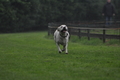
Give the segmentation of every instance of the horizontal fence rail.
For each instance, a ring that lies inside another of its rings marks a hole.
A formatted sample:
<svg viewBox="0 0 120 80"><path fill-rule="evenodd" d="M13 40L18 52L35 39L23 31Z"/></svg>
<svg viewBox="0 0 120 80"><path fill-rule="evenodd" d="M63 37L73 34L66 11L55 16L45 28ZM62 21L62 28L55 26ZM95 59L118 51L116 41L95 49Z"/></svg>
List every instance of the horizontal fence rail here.
<svg viewBox="0 0 120 80"><path fill-rule="evenodd" d="M86 25L88 26L87 28L84 24L84 26L82 25L78 25L74 24L76 25L71 24L71 25L68 26L67 24L69 31L70 35L75 35L79 37L80 38L84 36L89 38L87 39L90 40L90 37L99 38L103 40L103 43L105 43L106 39L119 39L120 41L120 28L119 24L108 26L103 25L99 25L95 26L94 24L90 25ZM60 24L54 24L56 23L52 24L54 23L50 24L49 22L48 29L48 35L52 35L51 34L53 35L56 29L59 25L62 25ZM110 30L114 30L115 32L116 33L117 31L117 34L109 34L105 33ZM99 31L97 33L92 33L96 31L97 31ZM98 33L100 31L102 33Z"/></svg>

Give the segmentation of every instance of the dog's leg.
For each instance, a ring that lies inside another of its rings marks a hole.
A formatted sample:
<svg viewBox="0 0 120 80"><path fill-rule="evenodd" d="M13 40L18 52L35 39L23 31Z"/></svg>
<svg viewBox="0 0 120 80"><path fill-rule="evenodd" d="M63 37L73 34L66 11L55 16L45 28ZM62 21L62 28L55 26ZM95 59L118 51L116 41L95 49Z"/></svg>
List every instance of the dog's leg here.
<svg viewBox="0 0 120 80"><path fill-rule="evenodd" d="M67 50L68 44L66 44L65 49L65 53L68 54L68 48Z"/></svg>
<svg viewBox="0 0 120 80"><path fill-rule="evenodd" d="M65 51L65 45L63 45L63 50L61 51Z"/></svg>
<svg viewBox="0 0 120 80"><path fill-rule="evenodd" d="M62 53L62 49L61 51L59 44L57 42L56 44L58 48L59 53Z"/></svg>

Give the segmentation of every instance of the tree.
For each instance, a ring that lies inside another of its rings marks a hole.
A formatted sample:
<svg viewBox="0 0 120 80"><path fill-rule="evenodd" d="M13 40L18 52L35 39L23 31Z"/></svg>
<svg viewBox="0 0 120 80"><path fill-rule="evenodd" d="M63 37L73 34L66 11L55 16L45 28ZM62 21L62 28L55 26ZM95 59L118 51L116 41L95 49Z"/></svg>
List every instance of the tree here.
<svg viewBox="0 0 120 80"><path fill-rule="evenodd" d="M105 4L106 0L0 0L0 32L15 32L24 31L35 30L39 30L43 28L46 28L49 22L58 22L75 21L86 21L99 20L103 20L101 15L102 13L103 5ZM119 4L120 4L120 0L114 0L113 3L116 9L116 19L120 19L120 14L117 13L120 13Z"/></svg>

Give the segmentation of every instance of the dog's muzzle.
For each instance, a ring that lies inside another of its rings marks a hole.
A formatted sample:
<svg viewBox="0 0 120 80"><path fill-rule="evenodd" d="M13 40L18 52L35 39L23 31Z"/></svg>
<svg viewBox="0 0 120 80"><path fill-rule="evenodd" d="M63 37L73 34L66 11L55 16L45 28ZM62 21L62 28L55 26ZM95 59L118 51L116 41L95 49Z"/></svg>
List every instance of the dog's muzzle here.
<svg viewBox="0 0 120 80"><path fill-rule="evenodd" d="M61 31L62 32L64 32L64 34L67 30L65 26Z"/></svg>

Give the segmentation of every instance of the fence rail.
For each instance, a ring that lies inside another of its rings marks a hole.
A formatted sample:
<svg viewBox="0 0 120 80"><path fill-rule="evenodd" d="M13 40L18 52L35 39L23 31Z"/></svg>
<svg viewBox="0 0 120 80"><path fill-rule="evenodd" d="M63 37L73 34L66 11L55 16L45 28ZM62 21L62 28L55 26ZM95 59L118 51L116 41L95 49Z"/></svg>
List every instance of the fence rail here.
<svg viewBox="0 0 120 80"><path fill-rule="evenodd" d="M98 38L102 39L104 44L107 38L108 39L119 39L120 41L120 29L119 25L112 25L108 27L110 28L104 28L107 27L109 26L99 25L96 27L93 26L93 27L90 25L86 25L89 27L84 27L83 25L79 25L79 27L77 26L78 27L73 27L77 25L68 25L70 26L66 25L68 26L70 35L75 35L79 37L80 38L84 36L88 37L88 39L89 41L91 37ZM50 25L52 24L48 25L48 35L54 34L54 32L58 26L58 24L56 24ZM114 31L118 33L116 34L107 34L106 32L110 30L114 30ZM97 32L101 31L103 33L91 33L94 31L99 31Z"/></svg>

